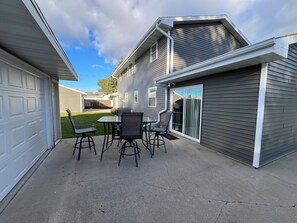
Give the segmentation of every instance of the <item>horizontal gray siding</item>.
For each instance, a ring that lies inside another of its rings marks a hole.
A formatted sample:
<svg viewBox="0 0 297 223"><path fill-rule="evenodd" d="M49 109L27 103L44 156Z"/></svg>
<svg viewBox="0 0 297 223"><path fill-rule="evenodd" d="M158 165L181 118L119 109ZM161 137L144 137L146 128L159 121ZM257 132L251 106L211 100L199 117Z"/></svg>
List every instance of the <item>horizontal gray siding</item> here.
<svg viewBox="0 0 297 223"><path fill-rule="evenodd" d="M155 85L154 79L159 76L166 74L167 52L167 38L163 37L158 41L158 59L151 63L150 62L150 48L140 57L136 61L136 73L128 77L124 73L122 80L118 84L118 91L123 99L124 97L124 92L128 92L129 96L129 103L120 103L120 107L131 107L135 111L142 111L146 115L152 117L157 117L158 112L164 109L165 105L165 89L160 87L157 88L157 107L148 107L148 87L154 87ZM139 103L134 103L133 95L135 90L138 90L139 98Z"/></svg>
<svg viewBox="0 0 297 223"><path fill-rule="evenodd" d="M174 48L175 52L174 57L174 71L203 61L211 58L242 47L242 46L226 28L220 23L205 23L201 24L175 25L172 31L172 36L174 40Z"/></svg>
<svg viewBox="0 0 297 223"><path fill-rule="evenodd" d="M176 87L198 84L203 84L203 104L201 137L201 144L208 148L213 149L250 165L252 164L254 147L256 123L258 100L259 85L261 66L254 66L246 68L222 73L177 84Z"/></svg>
<svg viewBox="0 0 297 223"><path fill-rule="evenodd" d="M268 69L267 88L265 103L264 119L263 128L262 143L260 160L260 164L263 165L287 153L297 150L297 44L290 46L288 57L289 58L269 63Z"/></svg>

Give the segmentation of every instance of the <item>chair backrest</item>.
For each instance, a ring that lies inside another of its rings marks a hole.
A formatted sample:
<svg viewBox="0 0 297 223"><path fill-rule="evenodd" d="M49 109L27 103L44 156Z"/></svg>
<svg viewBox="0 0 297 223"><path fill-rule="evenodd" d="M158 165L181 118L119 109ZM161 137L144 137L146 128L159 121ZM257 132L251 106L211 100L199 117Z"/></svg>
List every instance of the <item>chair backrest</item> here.
<svg viewBox="0 0 297 223"><path fill-rule="evenodd" d="M121 117L122 122L121 123L120 137L124 139L142 139L143 131L142 129L143 125L143 113L141 112L124 112Z"/></svg>
<svg viewBox="0 0 297 223"><path fill-rule="evenodd" d="M68 117L72 126L73 130L74 135L76 132L76 127L72 117L70 109L67 109L66 112L68 113Z"/></svg>
<svg viewBox="0 0 297 223"><path fill-rule="evenodd" d="M164 128L167 133L169 125L169 124L172 114L172 112L171 111L167 111L163 113L161 113L160 118L160 124L159 122L160 127Z"/></svg>
<svg viewBox="0 0 297 223"><path fill-rule="evenodd" d="M120 117L121 117L123 112L131 112L131 108L118 108L117 111L116 115Z"/></svg>

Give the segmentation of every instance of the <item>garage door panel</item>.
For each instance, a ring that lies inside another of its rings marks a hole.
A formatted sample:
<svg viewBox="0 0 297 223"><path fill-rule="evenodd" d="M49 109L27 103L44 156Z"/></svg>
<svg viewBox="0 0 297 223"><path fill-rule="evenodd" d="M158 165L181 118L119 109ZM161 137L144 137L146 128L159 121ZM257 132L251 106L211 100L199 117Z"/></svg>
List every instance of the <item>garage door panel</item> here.
<svg viewBox="0 0 297 223"><path fill-rule="evenodd" d="M28 73L26 73L26 88L32 90L36 90L36 80L35 76L32 75Z"/></svg>
<svg viewBox="0 0 297 223"><path fill-rule="evenodd" d="M34 141L34 136L35 138L38 134L38 129L37 131L38 126L38 122L35 120L36 121L29 122L27 128L27 135L26 139L27 137L29 141L33 139Z"/></svg>
<svg viewBox="0 0 297 223"><path fill-rule="evenodd" d="M23 74L22 70L16 68L11 66L8 66L8 85L12 87L21 88L23 88Z"/></svg>
<svg viewBox="0 0 297 223"><path fill-rule="evenodd" d="M37 102L36 97L27 97L27 111L28 113L37 112Z"/></svg>
<svg viewBox="0 0 297 223"><path fill-rule="evenodd" d="M9 149L11 152L19 150L23 148L25 143L25 126L21 125L22 126L19 126L11 128L10 134L10 144Z"/></svg>
<svg viewBox="0 0 297 223"><path fill-rule="evenodd" d="M7 166L3 166L5 167L0 168L0 177L1 181L0 182L0 200L4 197L9 190L10 189L9 187L9 183L7 183L11 180L9 179L9 175L8 171L9 173Z"/></svg>
<svg viewBox="0 0 297 223"><path fill-rule="evenodd" d="M2 131L0 133L0 143L1 141L0 150L0 162L1 160L6 154L6 142L5 133L6 132Z"/></svg>
<svg viewBox="0 0 297 223"><path fill-rule="evenodd" d="M25 152L24 152L20 154L14 159L13 159L11 167L12 169L12 173L14 184L16 184L24 175L27 172L28 168L28 154Z"/></svg>
<svg viewBox="0 0 297 223"><path fill-rule="evenodd" d="M9 113L10 117L12 117L24 115L24 97L20 96L9 96Z"/></svg>
<svg viewBox="0 0 297 223"><path fill-rule="evenodd" d="M3 106L3 97L4 96L0 95L0 121L2 121L4 117L3 116L3 109L4 111Z"/></svg>

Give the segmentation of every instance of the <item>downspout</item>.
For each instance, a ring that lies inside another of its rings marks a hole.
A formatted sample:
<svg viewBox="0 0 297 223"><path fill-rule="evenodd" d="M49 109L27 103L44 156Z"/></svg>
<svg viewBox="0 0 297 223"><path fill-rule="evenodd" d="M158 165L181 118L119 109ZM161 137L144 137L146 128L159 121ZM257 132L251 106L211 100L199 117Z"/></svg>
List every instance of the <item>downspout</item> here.
<svg viewBox="0 0 297 223"><path fill-rule="evenodd" d="M167 59L166 74L172 73L173 69L173 59L174 41L172 37L170 35L170 31L167 33L161 29L158 25L157 23L156 25L156 30L160 31L163 35L167 37ZM158 122L159 124L161 117L160 119L161 113L162 113L166 112L168 109L168 89L166 86L165 91L165 105L164 109L158 112Z"/></svg>

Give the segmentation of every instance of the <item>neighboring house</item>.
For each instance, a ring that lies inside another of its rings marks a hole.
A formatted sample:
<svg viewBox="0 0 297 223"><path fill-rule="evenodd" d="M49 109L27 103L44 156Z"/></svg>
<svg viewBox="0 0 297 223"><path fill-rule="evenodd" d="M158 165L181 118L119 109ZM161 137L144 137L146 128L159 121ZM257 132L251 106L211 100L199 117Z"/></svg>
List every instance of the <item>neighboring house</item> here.
<svg viewBox="0 0 297 223"><path fill-rule="evenodd" d="M112 103L109 97L105 97L105 94L101 92L87 92L87 96L84 97L85 109L108 109L112 107Z"/></svg>
<svg viewBox="0 0 297 223"><path fill-rule="evenodd" d="M84 96L88 95L87 94L87 93L68 87L59 84L59 92L60 108L60 112L65 112L68 108L73 112L83 112L84 108Z"/></svg>
<svg viewBox="0 0 297 223"><path fill-rule="evenodd" d="M118 79L118 90L122 107L130 107L136 111L141 111L150 116L157 116L160 111L168 109L173 110L173 116L170 128L171 131L196 141L206 147L220 152L257 168L297 149L297 35L293 34L277 38L273 38L250 46L246 39L226 16L200 16L196 17L167 17L159 18L148 31L135 48L111 75Z"/></svg>
<svg viewBox="0 0 297 223"><path fill-rule="evenodd" d="M4 198L43 154L46 150L54 147L57 140L61 138L59 108L58 83L59 79L77 80L77 76L72 66L35 2L28 0L2 0L0 4L0 103L0 139L1 143L0 150L0 202Z"/></svg>

